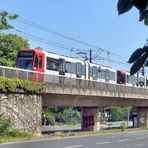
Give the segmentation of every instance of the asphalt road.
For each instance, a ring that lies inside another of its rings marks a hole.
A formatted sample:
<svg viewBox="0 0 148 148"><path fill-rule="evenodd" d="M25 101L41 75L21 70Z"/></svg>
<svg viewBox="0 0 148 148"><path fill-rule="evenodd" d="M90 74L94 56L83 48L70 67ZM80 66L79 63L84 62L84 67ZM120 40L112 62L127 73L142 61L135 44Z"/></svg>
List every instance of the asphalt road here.
<svg viewBox="0 0 148 148"><path fill-rule="evenodd" d="M0 144L0 148L148 148L148 131L143 131L145 132L135 132L121 133L102 135L91 136L75 137L64 138L54 139L47 139L30 141L20 142L14 143Z"/></svg>

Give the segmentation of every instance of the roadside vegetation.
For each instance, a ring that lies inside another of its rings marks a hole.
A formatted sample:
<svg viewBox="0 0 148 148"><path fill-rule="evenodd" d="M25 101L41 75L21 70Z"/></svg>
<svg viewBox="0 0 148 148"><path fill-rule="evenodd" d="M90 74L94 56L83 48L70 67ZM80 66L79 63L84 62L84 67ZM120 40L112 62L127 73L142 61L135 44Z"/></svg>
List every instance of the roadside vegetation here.
<svg viewBox="0 0 148 148"><path fill-rule="evenodd" d="M41 92L43 89L43 84L41 83L35 82L24 80L23 80L16 78L12 78L0 77L0 92L17 92L15 91L24 92L34 93Z"/></svg>
<svg viewBox="0 0 148 148"><path fill-rule="evenodd" d="M13 120L11 118L7 117L4 116L4 114L0 114L0 143L8 142L13 141L25 140L34 139L41 138L41 136L34 135L24 132L14 129L13 128Z"/></svg>
<svg viewBox="0 0 148 148"><path fill-rule="evenodd" d="M46 138L59 138L73 136L87 136L105 134L119 133L124 132L138 132L148 130L148 128L144 127L140 128L126 128L123 130L120 126L119 128L115 128L111 129L113 128L110 129L97 131L84 131L68 132L56 132L53 134L54 133L49 134L45 134L43 135L45 139Z"/></svg>
<svg viewBox="0 0 148 148"><path fill-rule="evenodd" d="M122 127L111 129L96 131L95 132L91 131L67 132L57 132L49 134L41 135L35 135L24 132L14 129L13 128L13 120L12 122L11 118L6 117L2 114L0 114L0 143L16 141L29 140L35 139L48 138L66 137L71 136L81 136L94 135L105 134L121 132L129 132L146 130L148 129L144 127L142 128L128 128L127 129L126 124L121 125L124 127L122 129Z"/></svg>
<svg viewBox="0 0 148 148"><path fill-rule="evenodd" d="M42 117L42 125L48 125L52 126L61 125L76 125L81 122L80 112L80 108L78 107L56 107L52 108L43 108L42 115L43 119Z"/></svg>

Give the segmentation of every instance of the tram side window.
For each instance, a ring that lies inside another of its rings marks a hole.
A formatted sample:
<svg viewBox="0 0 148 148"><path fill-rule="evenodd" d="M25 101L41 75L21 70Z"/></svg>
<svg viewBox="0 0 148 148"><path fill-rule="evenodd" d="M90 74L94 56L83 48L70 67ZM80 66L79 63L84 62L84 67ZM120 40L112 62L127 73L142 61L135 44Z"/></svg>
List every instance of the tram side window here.
<svg viewBox="0 0 148 148"><path fill-rule="evenodd" d="M126 79L127 77L126 83L132 84L131 83L131 77L132 76L128 75L127 75Z"/></svg>
<svg viewBox="0 0 148 148"><path fill-rule="evenodd" d="M133 84L133 76L127 75L127 82L125 83Z"/></svg>
<svg viewBox="0 0 148 148"><path fill-rule="evenodd" d="M86 66L82 65L82 75L85 75L85 67Z"/></svg>
<svg viewBox="0 0 148 148"><path fill-rule="evenodd" d="M91 66L89 69L89 74L91 78L93 75L93 71Z"/></svg>
<svg viewBox="0 0 148 148"><path fill-rule="evenodd" d="M99 67L98 70L98 78L101 78L101 67Z"/></svg>
<svg viewBox="0 0 148 148"><path fill-rule="evenodd" d="M110 80L114 80L115 81L116 80L115 76L115 72L110 71Z"/></svg>
<svg viewBox="0 0 148 148"><path fill-rule="evenodd" d="M104 79L105 79L105 70L102 69L101 72L101 78Z"/></svg>
<svg viewBox="0 0 148 148"><path fill-rule="evenodd" d="M97 67L95 66L93 66L93 78L96 79L97 77Z"/></svg>
<svg viewBox="0 0 148 148"><path fill-rule="evenodd" d="M71 63L71 72L74 74L76 74L76 64L75 63Z"/></svg>
<svg viewBox="0 0 148 148"><path fill-rule="evenodd" d="M59 63L58 59L55 59L47 57L47 69L50 70L58 71L59 69Z"/></svg>
<svg viewBox="0 0 148 148"><path fill-rule="evenodd" d="M105 69L105 80L110 80L110 71L107 69Z"/></svg>
<svg viewBox="0 0 148 148"><path fill-rule="evenodd" d="M77 76L80 77L81 77L82 73L82 67L81 63L76 63L77 69Z"/></svg>
<svg viewBox="0 0 148 148"><path fill-rule="evenodd" d="M116 72L112 72L113 80L116 80Z"/></svg>
<svg viewBox="0 0 148 148"><path fill-rule="evenodd" d="M71 62L67 62L66 60L65 72L68 73L72 73L71 64Z"/></svg>

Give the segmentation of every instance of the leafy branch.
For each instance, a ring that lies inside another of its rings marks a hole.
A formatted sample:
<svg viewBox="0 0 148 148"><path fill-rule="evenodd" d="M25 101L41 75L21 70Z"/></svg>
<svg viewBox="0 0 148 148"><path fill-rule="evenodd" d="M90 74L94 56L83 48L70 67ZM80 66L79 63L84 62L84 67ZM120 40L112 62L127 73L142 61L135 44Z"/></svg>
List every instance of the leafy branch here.
<svg viewBox="0 0 148 148"><path fill-rule="evenodd" d="M136 7L139 11L139 21L144 21L144 24L147 25L148 25L148 0L118 0L117 8L118 12L119 15L125 13L130 10L132 9L130 8Z"/></svg>
<svg viewBox="0 0 148 148"><path fill-rule="evenodd" d="M15 28L11 25L9 24L8 23L9 18L11 20L17 19L19 16L16 14L10 15L12 14L10 14L6 11L0 11L0 30L7 30Z"/></svg>

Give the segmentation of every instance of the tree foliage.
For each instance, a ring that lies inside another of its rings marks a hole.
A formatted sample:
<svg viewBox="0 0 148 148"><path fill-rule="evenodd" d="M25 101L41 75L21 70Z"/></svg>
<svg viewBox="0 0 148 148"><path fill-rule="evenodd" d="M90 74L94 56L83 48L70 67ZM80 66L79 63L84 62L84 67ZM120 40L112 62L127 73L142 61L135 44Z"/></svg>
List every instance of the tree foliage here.
<svg viewBox="0 0 148 148"><path fill-rule="evenodd" d="M128 62L129 63L133 63L132 67L130 69L130 74L132 75L136 73L136 72L140 70L141 67L145 66L147 60L148 54L148 46L146 46L142 48L139 48L133 52Z"/></svg>
<svg viewBox="0 0 148 148"><path fill-rule="evenodd" d="M29 48L29 45L28 40L24 39L21 37L15 34L8 34L0 33L0 44L1 42L0 47L0 65L14 67L16 62L16 57L18 50L22 49L23 48Z"/></svg>
<svg viewBox="0 0 148 148"><path fill-rule="evenodd" d="M15 61L18 50L20 50L22 48L29 48L29 44L28 41L19 36L15 34L8 34L0 33L0 65L14 67L16 62ZM9 20L14 20L18 18L18 15L16 14L12 14L12 16L9 12L5 11L0 11L0 31L5 30L13 29L14 28L13 26L9 24Z"/></svg>
<svg viewBox="0 0 148 148"><path fill-rule="evenodd" d="M148 0L118 0L117 8L118 12L119 15L125 13L130 10L132 9L130 8L136 7L139 11L139 21L144 21L144 24L147 25L148 25Z"/></svg>
<svg viewBox="0 0 148 148"><path fill-rule="evenodd" d="M45 119L47 120L46 123L52 125L59 123L62 124L76 124L80 122L80 112L78 111L79 109L75 107L74 108L66 107L55 107L53 108L43 108L42 115L43 115L43 119ZM44 122L46 120L42 121Z"/></svg>
<svg viewBox="0 0 148 148"><path fill-rule="evenodd" d="M123 108L121 107L114 107L110 109L112 110L110 112L111 116L111 121L122 121L127 119L128 111L132 109L130 108L126 107L128 108L124 107Z"/></svg>
<svg viewBox="0 0 148 148"><path fill-rule="evenodd" d="M119 15L125 13L131 9L131 8L136 7L139 11L139 21L144 21L144 24L147 25L148 25L148 0L118 0L117 8L118 12ZM147 59L148 55L148 46L144 46L143 48L139 48L134 51L128 61L128 63L133 63L133 64L130 70L130 74L132 75L139 71L141 67L148 65Z"/></svg>
<svg viewBox="0 0 148 148"><path fill-rule="evenodd" d="M18 18L18 15L16 14L10 15L12 14L10 14L6 11L0 11L0 30L8 30L14 28L13 26L8 23L8 20L13 20Z"/></svg>

